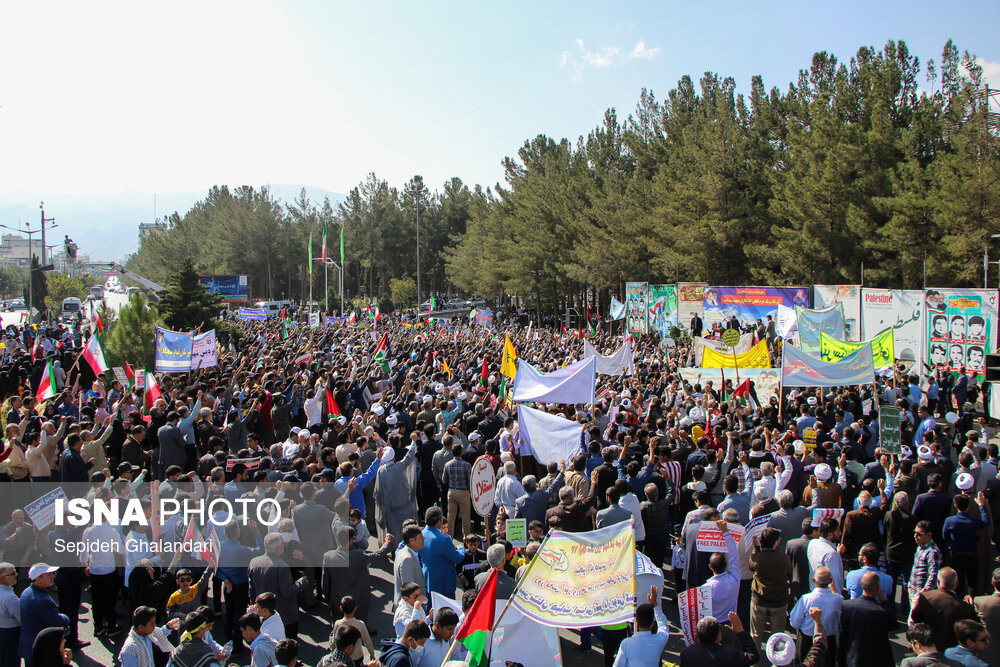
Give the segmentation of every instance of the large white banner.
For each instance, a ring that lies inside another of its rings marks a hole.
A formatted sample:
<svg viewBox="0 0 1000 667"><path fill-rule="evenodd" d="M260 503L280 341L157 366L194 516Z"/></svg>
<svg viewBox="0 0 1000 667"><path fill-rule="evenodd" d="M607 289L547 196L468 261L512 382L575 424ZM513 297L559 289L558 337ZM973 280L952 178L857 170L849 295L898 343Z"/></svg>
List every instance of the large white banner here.
<svg viewBox="0 0 1000 667"><path fill-rule="evenodd" d="M546 465L551 462L569 462L580 450L583 425L556 415L533 409L523 405L518 405L518 429L523 445L519 453L534 455L539 462Z"/></svg>
<svg viewBox="0 0 1000 667"><path fill-rule="evenodd" d="M923 372L922 363L925 359L924 304L924 294L922 290L899 290L862 288L862 340L870 339L885 329L891 327L894 331L894 345L896 359L911 364L917 364L916 371Z"/></svg>
<svg viewBox="0 0 1000 667"><path fill-rule="evenodd" d="M814 294L813 305L814 309L824 309L839 303L844 304L844 312L847 331L847 341L857 342L861 341L861 288L857 285L814 285L813 290Z"/></svg>
<svg viewBox="0 0 1000 667"><path fill-rule="evenodd" d="M634 374L633 350L630 339L626 339L625 343L616 351L603 356L589 341L584 340L584 358L596 357L596 369L598 374L617 376Z"/></svg>

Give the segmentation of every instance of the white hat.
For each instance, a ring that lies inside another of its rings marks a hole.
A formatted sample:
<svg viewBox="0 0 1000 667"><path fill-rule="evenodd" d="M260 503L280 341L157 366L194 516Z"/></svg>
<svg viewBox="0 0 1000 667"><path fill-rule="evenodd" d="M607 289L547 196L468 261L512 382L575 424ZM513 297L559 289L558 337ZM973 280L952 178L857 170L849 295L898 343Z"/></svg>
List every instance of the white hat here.
<svg viewBox="0 0 1000 667"><path fill-rule="evenodd" d="M623 398L621 402L621 407L626 410L630 409L631 405L631 401L627 398Z"/></svg>
<svg viewBox="0 0 1000 667"><path fill-rule="evenodd" d="M921 460L933 460L934 456L930 448L926 445L922 445L917 448L918 456Z"/></svg>
<svg viewBox="0 0 1000 667"><path fill-rule="evenodd" d="M625 398L629 399L633 396L632 395L631 391L629 389L625 389L621 392L621 396Z"/></svg>
<svg viewBox="0 0 1000 667"><path fill-rule="evenodd" d="M51 566L44 563L38 563L31 567L28 574L29 580L34 580L43 575L54 572L58 570L58 566Z"/></svg>
<svg viewBox="0 0 1000 667"><path fill-rule="evenodd" d="M690 410L689 415L691 419L695 422L705 422L705 414L703 409L699 406L695 406Z"/></svg>
<svg viewBox="0 0 1000 667"><path fill-rule="evenodd" d="M376 403L376 404L372 406L371 410L376 416L380 416L384 414L385 408L380 404Z"/></svg>
<svg viewBox="0 0 1000 667"><path fill-rule="evenodd" d="M958 419L958 415L954 412L948 412L945 416L946 423L953 425L957 423Z"/></svg>
<svg viewBox="0 0 1000 667"><path fill-rule="evenodd" d="M465 401L469 398L468 395L465 391L463 391L459 393L458 398L459 401Z"/></svg>
<svg viewBox="0 0 1000 667"><path fill-rule="evenodd" d="M795 453L800 455L805 452L805 443L801 440L795 440L793 443Z"/></svg>
<svg viewBox="0 0 1000 667"><path fill-rule="evenodd" d="M903 445L901 447L901 456L905 458L911 456L912 452L911 448L907 446Z"/></svg>
<svg viewBox="0 0 1000 667"><path fill-rule="evenodd" d="M473 431L475 432L470 433L468 437L469 442L476 442L480 440L481 436L479 432Z"/></svg>
<svg viewBox="0 0 1000 667"><path fill-rule="evenodd" d="M298 427L292 427L290 430L290 434L293 435L298 435L299 433L302 429Z"/></svg>
<svg viewBox="0 0 1000 667"><path fill-rule="evenodd" d="M438 382L433 385L433 389L435 393L440 393L444 390L444 386L443 383Z"/></svg>
<svg viewBox="0 0 1000 667"><path fill-rule="evenodd" d="M815 396L811 396L807 398L807 404L813 406L817 405L818 401L816 397Z"/></svg>
<svg viewBox="0 0 1000 667"><path fill-rule="evenodd" d="M337 416L337 421L339 425L343 425L346 423L347 419L342 415Z"/></svg>
<svg viewBox="0 0 1000 667"><path fill-rule="evenodd" d="M680 420L679 426L681 427L690 428L693 424L693 420L689 417L685 417Z"/></svg>
<svg viewBox="0 0 1000 667"><path fill-rule="evenodd" d="M817 477L820 481L825 481L829 480L832 476L833 471L829 464L823 463L817 465L815 469L815 473Z"/></svg>
<svg viewBox="0 0 1000 667"><path fill-rule="evenodd" d="M396 415L394 414L390 414L386 419L386 424L392 426L392 425L396 425L398 423L398 419Z"/></svg>
<svg viewBox="0 0 1000 667"><path fill-rule="evenodd" d="M768 640L766 646L766 655L769 661L777 667L785 667L794 661L796 654L796 647L794 639L790 635L780 632L772 635Z"/></svg>
<svg viewBox="0 0 1000 667"><path fill-rule="evenodd" d="M957 476L955 483L957 488L964 491L972 488L975 484L975 480L971 474L967 473L962 473Z"/></svg>

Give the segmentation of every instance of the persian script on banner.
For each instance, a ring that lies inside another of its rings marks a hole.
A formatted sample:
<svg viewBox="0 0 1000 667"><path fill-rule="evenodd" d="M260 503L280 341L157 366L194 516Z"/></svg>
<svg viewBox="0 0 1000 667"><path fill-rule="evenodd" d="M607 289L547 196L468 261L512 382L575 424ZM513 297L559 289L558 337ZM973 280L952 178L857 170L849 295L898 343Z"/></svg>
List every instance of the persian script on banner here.
<svg viewBox="0 0 1000 667"><path fill-rule="evenodd" d="M724 535L718 528L717 524L713 521L701 521L696 540L696 550L700 552L708 552L712 553L716 552L727 553L728 547ZM744 528L741 524L727 523L728 531L733 535L735 543L738 545L743 538Z"/></svg>
<svg viewBox="0 0 1000 667"><path fill-rule="evenodd" d="M812 517L812 526L820 526L823 520L828 519L832 519L841 520L845 513L844 508L826 508L824 509L814 509Z"/></svg>
<svg viewBox="0 0 1000 667"><path fill-rule="evenodd" d="M765 341L761 341L747 352L735 355L727 352L720 352L709 347L704 348L702 354L702 368L767 368L771 367L769 352Z"/></svg>
<svg viewBox="0 0 1000 667"><path fill-rule="evenodd" d="M861 348L870 343L872 347L873 361L875 369L891 367L894 363L895 356L894 349L894 333L892 328L888 328L867 341L856 343L837 339L823 332L820 333L820 354L822 361L833 363L838 362L849 356Z"/></svg>
<svg viewBox="0 0 1000 667"><path fill-rule="evenodd" d="M631 522L623 522L581 534L552 530L525 574L524 582L511 603L527 617L545 625L575 629L627 622L634 617L635 535Z"/></svg>
<svg viewBox="0 0 1000 667"><path fill-rule="evenodd" d="M702 618L711 614L711 592L708 588L703 586L689 589L678 595L679 616L685 643L689 646L695 643L695 631L698 621Z"/></svg>

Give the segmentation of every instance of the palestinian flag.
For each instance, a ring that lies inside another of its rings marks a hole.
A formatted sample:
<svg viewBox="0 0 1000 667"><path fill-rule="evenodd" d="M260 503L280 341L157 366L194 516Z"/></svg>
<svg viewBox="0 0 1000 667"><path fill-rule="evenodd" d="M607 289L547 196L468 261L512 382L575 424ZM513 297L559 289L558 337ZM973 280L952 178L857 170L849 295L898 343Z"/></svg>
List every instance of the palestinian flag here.
<svg viewBox="0 0 1000 667"><path fill-rule="evenodd" d="M205 538L201 530L198 526L196 521L192 521L188 526L187 530L183 539L184 544L197 544L204 545L199 549L191 551L197 554L204 562L210 562L211 556L210 544Z"/></svg>
<svg viewBox="0 0 1000 667"><path fill-rule="evenodd" d="M83 357L94 371L95 375L99 376L105 372L110 371L110 366L108 365L101 341L97 334L93 334L90 338L82 353Z"/></svg>
<svg viewBox="0 0 1000 667"><path fill-rule="evenodd" d="M136 374L130 365L126 360L125 365L125 373L128 380L128 387L131 391L135 384L134 378Z"/></svg>
<svg viewBox="0 0 1000 667"><path fill-rule="evenodd" d="M489 576L464 620L456 637L468 650L470 667L482 667L489 664L487 647L489 642L490 634L493 629L496 603L497 569L491 569Z"/></svg>
<svg viewBox="0 0 1000 667"><path fill-rule="evenodd" d="M282 326L280 331L279 336L281 340L285 340L288 338L288 334L287 327L285 323L282 323Z"/></svg>
<svg viewBox="0 0 1000 667"><path fill-rule="evenodd" d="M47 360L45 370L42 376L37 390L35 394L36 401L40 403L56 396L56 383L53 370L53 366L51 360Z"/></svg>
<svg viewBox="0 0 1000 667"><path fill-rule="evenodd" d="M486 387L489 374L488 373L488 369L487 360L484 356L484 358L481 370L480 381L480 387Z"/></svg>
<svg viewBox="0 0 1000 667"><path fill-rule="evenodd" d="M387 374L391 372L391 369L386 359L387 347L387 334L384 334L375 351L374 356L374 362Z"/></svg>
<svg viewBox="0 0 1000 667"><path fill-rule="evenodd" d="M334 398L331 388L328 386L326 389L326 394L325 399L326 405L327 421L332 417L340 416L342 414L340 409Z"/></svg>
<svg viewBox="0 0 1000 667"><path fill-rule="evenodd" d="M435 299L433 295L431 295L429 303L428 317L428 321L433 320L432 314L435 309L436 305Z"/></svg>
<svg viewBox="0 0 1000 667"><path fill-rule="evenodd" d="M280 319L285 322L290 322L291 320L290 316L289 316L287 311L287 307L285 307L282 311L280 315Z"/></svg>
<svg viewBox="0 0 1000 667"><path fill-rule="evenodd" d="M155 378L155 374L146 368L144 374L145 381L144 398L144 414L149 415L151 410L154 406L156 401L162 397L162 392Z"/></svg>
<svg viewBox="0 0 1000 667"><path fill-rule="evenodd" d="M355 310L352 310L350 315L348 319L348 323L354 327L357 323L357 314Z"/></svg>

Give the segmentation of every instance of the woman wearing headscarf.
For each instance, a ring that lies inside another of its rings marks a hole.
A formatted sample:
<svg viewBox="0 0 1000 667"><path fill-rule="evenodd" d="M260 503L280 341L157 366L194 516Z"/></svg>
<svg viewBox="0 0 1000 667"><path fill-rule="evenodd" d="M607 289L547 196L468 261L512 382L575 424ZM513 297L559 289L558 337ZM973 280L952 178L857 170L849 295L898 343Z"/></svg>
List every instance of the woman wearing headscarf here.
<svg viewBox="0 0 1000 667"><path fill-rule="evenodd" d="M37 635L32 647L31 659L30 663L31 667L60 667L71 663L72 651L65 647L65 636L63 627L54 627L44 629Z"/></svg>

